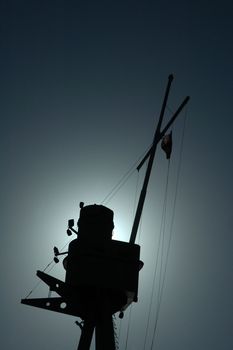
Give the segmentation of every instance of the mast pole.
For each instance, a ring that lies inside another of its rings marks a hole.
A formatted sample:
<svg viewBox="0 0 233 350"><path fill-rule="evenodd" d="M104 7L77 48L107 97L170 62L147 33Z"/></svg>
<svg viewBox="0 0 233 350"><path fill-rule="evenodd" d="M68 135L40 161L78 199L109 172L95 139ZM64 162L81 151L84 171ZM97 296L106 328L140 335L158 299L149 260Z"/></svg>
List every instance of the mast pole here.
<svg viewBox="0 0 233 350"><path fill-rule="evenodd" d="M146 195L146 193L152 168L155 153L159 139L160 134L160 130L164 114L168 96L173 78L173 75L169 75L168 79L168 83L166 89L164 98L160 114L159 121L157 125L151 150L150 151L150 156L146 172L144 181L139 200L136 212L129 242L133 244L134 242L135 244L136 236L137 232L142 212Z"/></svg>
<svg viewBox="0 0 233 350"><path fill-rule="evenodd" d="M92 339L95 326L93 320L84 320L84 325L82 330L81 331L81 336L79 340L79 344L77 350L89 350L90 348Z"/></svg>
<svg viewBox="0 0 233 350"><path fill-rule="evenodd" d="M173 75L169 75L168 81L162 106L158 123L155 132L152 146L146 157L144 157L143 162L149 157L149 159L143 185L140 195L136 212L133 224L130 238L129 243L134 244L135 242L139 224L145 200L148 185L152 168L153 163L157 145L168 129L173 123L181 111L188 101L190 97L186 97L186 98L175 113L166 126L162 131L160 131L163 119L168 96L173 78ZM139 166L141 167L142 161Z"/></svg>

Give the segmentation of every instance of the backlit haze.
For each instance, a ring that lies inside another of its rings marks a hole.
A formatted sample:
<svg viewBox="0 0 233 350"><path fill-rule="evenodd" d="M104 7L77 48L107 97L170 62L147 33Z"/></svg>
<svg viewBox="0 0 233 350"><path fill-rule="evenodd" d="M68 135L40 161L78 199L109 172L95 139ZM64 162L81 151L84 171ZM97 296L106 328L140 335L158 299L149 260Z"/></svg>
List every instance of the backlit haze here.
<svg viewBox="0 0 233 350"><path fill-rule="evenodd" d="M53 247L63 248L69 241L66 232L68 219L79 217L79 202L103 204L114 210L114 238L128 242L146 165L137 174L136 169L128 180L108 202L103 200L123 176L151 145L169 74L173 72L174 76L164 123L166 123L186 96L191 95L190 101L173 127L173 151L170 164L164 257L169 245L170 226L173 222L172 235L156 333L153 339L157 300L155 287L148 331L146 332L153 276L156 263L168 165L164 152L158 146L137 240L141 247L141 257L145 265L140 273L139 302L126 312L122 322L116 317L120 349L134 350L233 350L233 285L232 180L233 176L232 143L233 33L233 6L231 1L120 1L61 1L12 1L1 1L0 9L1 65L1 248L1 349L72 350L77 348L80 330L74 323L76 318L30 307L20 304L20 300L26 296L37 283L36 270L43 270L53 258ZM48 297L47 287L42 282L33 292L31 297ZM64 271L60 263L48 273L64 280ZM173 206L178 187L173 221ZM177 175L180 168L179 181L177 187Z"/></svg>

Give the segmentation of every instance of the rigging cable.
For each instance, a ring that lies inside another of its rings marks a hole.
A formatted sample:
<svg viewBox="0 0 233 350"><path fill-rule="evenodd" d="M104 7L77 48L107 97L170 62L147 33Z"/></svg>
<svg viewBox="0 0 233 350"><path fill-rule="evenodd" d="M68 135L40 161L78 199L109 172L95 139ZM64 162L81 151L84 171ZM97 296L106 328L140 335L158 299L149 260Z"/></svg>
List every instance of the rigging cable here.
<svg viewBox="0 0 233 350"><path fill-rule="evenodd" d="M152 146L150 146L133 164L129 170L123 175L119 181L113 188L109 193L103 200L101 203L102 205L105 201L105 204L109 202L116 194L127 181L136 169L136 166L141 159L143 158L150 148ZM42 281L40 279L34 286L30 292L26 295L25 299L26 299L35 291ZM43 270L44 273L51 265L51 267L48 271L48 272L52 270L53 269L55 265L54 260L51 260L46 266ZM62 252L65 247L70 243L70 240L62 247L61 252Z"/></svg>
<svg viewBox="0 0 233 350"><path fill-rule="evenodd" d="M155 312L155 320L159 319L158 318L160 306L161 297L163 290L163 283L166 270L165 267L163 272L164 260L164 254L165 246L164 248L165 243L166 223L167 201L168 191L168 182L170 170L170 161L169 159L168 168L167 179L166 188L166 192L164 201L164 205L161 223L161 227L160 240L159 244L160 246L158 249L158 255L156 259L156 263L159 270L158 274L159 274L158 288L157 295L157 300ZM156 270L155 268L154 281L153 279L152 297L153 299L155 284ZM160 256L160 263L159 260L159 254ZM152 305L152 302L152 298L151 302ZM157 328L157 323L156 326Z"/></svg>
<svg viewBox="0 0 233 350"><path fill-rule="evenodd" d="M156 314L155 324L154 325L152 341L150 350L152 350L155 342L156 337L156 333L158 322L159 315L161 304L163 293L165 282L165 278L167 269L169 254L171 244L173 229L174 221L175 217L175 213L177 198L179 183L181 167L181 163L183 154L184 138L186 126L187 114L187 107L186 107L184 120L182 133L180 149L178 164L177 176L176 179L175 192L173 205L171 222L169 236L168 246L165 260L165 264L163 277L162 282L160 296L159 294L158 306Z"/></svg>
<svg viewBox="0 0 233 350"><path fill-rule="evenodd" d="M128 180L136 170L136 166L140 161L148 152L151 147L152 146L148 147L146 151L144 151L142 155L138 158L137 159L130 168L121 178L118 182L112 189L105 197L102 201L101 204L107 204L116 194Z"/></svg>
<svg viewBox="0 0 233 350"><path fill-rule="evenodd" d="M132 308L132 303L130 306L129 315L127 323L127 330L126 337L125 350L127 349L128 344L129 334L131 318ZM133 213L134 214L136 210L136 202L138 193L139 177L139 170L137 173L137 178L135 192L134 200ZM121 320L120 324L118 336L118 345L119 347L121 331L122 322ZM142 220L141 218L139 234L139 238L140 240L141 226Z"/></svg>
<svg viewBox="0 0 233 350"><path fill-rule="evenodd" d="M133 304L131 304L130 307L128 321L127 328L126 341L125 346L125 350L127 350L129 336L130 326L132 314L132 310ZM136 201L138 192L139 178L139 171L137 171L137 180L135 193L134 204L134 214L136 211ZM139 226L138 243L139 245L140 241L142 228L142 223L143 215L142 215ZM147 153L147 152L148 151L144 152Z"/></svg>
<svg viewBox="0 0 233 350"><path fill-rule="evenodd" d="M159 257L161 249L161 241L163 241L162 246L164 245L164 241L165 223L166 211L167 201L168 185L170 166L170 161L169 159L168 166L166 179L165 192L163 206L161 223L160 226L159 240L157 249L156 260L153 278L152 288L150 300L148 317L147 319L146 332L144 340L144 343L143 350L145 350L146 344L146 340L148 335L150 318L151 317L152 305L154 295L155 285L156 275L158 274L159 264ZM161 266L162 264L162 252L161 254ZM160 285L158 288L160 292ZM160 267L161 271L162 267ZM160 270L160 274L161 276L161 272Z"/></svg>
<svg viewBox="0 0 233 350"><path fill-rule="evenodd" d="M47 271L49 272L53 269L56 264L55 265L54 260L51 260L42 271L45 272L49 267L51 268ZM42 281L43 280L39 280L34 286L28 294L26 295L25 299L26 299L35 291ZM70 243L71 240L70 240L59 250L62 252L66 246Z"/></svg>

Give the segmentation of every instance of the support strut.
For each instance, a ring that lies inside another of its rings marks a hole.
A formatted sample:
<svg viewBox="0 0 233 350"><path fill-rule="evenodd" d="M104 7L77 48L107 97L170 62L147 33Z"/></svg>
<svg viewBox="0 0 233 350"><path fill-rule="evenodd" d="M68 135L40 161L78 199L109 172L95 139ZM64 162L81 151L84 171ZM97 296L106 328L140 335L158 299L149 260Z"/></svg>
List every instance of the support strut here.
<svg viewBox="0 0 233 350"><path fill-rule="evenodd" d="M85 320L84 322L84 326L83 326L79 343L77 350L89 350L90 348L92 339L95 326L94 322L91 320Z"/></svg>

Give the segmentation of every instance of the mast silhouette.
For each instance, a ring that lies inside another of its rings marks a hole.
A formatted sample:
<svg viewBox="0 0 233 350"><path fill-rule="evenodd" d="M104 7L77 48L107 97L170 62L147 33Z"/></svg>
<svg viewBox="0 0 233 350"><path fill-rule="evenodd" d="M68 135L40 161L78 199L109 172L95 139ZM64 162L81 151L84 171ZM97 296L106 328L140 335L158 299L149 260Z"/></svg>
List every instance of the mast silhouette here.
<svg viewBox="0 0 233 350"><path fill-rule="evenodd" d="M158 123L155 132L152 146L137 168L139 170L146 160L149 159L145 176L137 207L137 208L133 224L130 238L129 242L134 245L141 217L146 196L147 189L150 177L154 159L156 150L158 144L164 136L170 127L174 122L190 98L189 96L186 97L172 117L162 131L161 130L162 123L167 102L169 93L173 79L173 75L172 74L168 76L168 81L162 106Z"/></svg>
<svg viewBox="0 0 233 350"><path fill-rule="evenodd" d="M140 163L137 167L138 171L149 157L145 176L136 211L129 242L130 243L112 240L113 220L113 211L101 205L92 205L84 206L84 202L80 202L80 215L77 223L78 231L73 228L74 220L68 220L67 234L77 233L77 238L71 241L67 252L61 252L54 246L54 262L59 263L57 256L67 254L62 263L67 273L64 282L41 271L37 271L37 276L48 285L50 291L56 292L60 297L22 299L21 303L32 306L69 315L80 317L84 322L75 322L81 327L81 335L78 346L78 350L89 350L95 329L95 342L96 350L116 350L112 315L120 311L119 317L122 318L124 312L130 304L138 301L138 276L143 264L140 260L140 246L135 243L138 228L140 221L157 146L189 100L189 95L185 98L165 127L161 130L164 115L169 93L173 79L173 75L169 75L164 98L157 126L155 130L152 146Z"/></svg>

